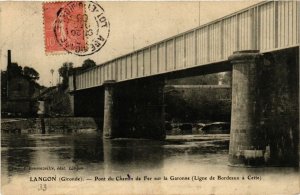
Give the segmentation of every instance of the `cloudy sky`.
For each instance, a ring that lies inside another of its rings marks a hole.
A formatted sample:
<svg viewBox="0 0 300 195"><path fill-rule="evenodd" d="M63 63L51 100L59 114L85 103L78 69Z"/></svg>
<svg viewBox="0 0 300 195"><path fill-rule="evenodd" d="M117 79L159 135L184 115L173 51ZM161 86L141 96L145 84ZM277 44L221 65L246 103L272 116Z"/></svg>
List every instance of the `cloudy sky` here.
<svg viewBox="0 0 300 195"><path fill-rule="evenodd" d="M89 58L93 60L98 64L109 60L159 41L177 34L199 26L199 17L201 25L256 3L255 1L235 1L185 2L178 2L98 2L104 9L107 17L110 23L110 35L105 46L98 52L92 55L80 57L73 54L55 55L46 55L44 48L44 38L42 2L0 2L0 54L1 70L6 69L7 61L7 50L12 49L12 61L17 63L22 66L32 66L40 73L40 77L39 83L50 87L51 77L50 69L54 69L54 83L58 82L58 74L57 69L66 61L73 62L75 66L80 66L85 59Z"/></svg>

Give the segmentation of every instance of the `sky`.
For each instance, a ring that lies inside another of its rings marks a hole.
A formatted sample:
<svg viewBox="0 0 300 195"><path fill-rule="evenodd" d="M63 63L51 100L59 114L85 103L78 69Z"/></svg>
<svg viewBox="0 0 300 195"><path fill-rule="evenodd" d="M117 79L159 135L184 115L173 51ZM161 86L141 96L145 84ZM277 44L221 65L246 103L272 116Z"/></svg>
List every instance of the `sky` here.
<svg viewBox="0 0 300 195"><path fill-rule="evenodd" d="M77 56L73 54L46 55L45 50L42 2L0 2L0 56L1 70L5 70L7 65L7 51L9 48L12 52L12 61L17 63L22 66L30 66L37 70L40 74L39 83L46 86L51 86L52 78L55 85L58 81L58 68L65 62L73 62L75 67L82 65L83 61L89 58L93 60L98 64L102 63L167 38L194 28L219 18L257 3L257 1L201 1L200 3L195 1L187 1L143 2L134 1L128 2L124 1L106 2L98 2L103 8L110 23L110 35L104 47L99 51L89 56ZM52 68L54 70L53 79L50 71Z"/></svg>

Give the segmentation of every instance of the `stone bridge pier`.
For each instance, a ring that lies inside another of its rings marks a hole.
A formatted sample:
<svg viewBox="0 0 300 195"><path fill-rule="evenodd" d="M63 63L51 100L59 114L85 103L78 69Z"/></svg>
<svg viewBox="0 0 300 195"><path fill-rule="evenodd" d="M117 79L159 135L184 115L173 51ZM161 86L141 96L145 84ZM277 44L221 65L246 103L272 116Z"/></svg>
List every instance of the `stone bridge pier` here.
<svg viewBox="0 0 300 195"><path fill-rule="evenodd" d="M164 139L165 138L164 111L164 95L163 97L164 80L155 78L155 79L148 78L146 79L134 80L126 82L116 83L113 81L106 81L104 84L104 111L103 134L105 138L114 138L118 137L135 138Z"/></svg>

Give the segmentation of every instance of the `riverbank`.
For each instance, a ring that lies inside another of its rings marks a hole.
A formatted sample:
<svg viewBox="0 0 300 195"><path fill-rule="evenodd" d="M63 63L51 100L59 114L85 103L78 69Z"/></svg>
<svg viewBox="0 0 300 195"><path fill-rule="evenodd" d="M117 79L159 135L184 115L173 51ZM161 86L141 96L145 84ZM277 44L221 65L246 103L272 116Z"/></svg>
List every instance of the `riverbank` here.
<svg viewBox="0 0 300 195"><path fill-rule="evenodd" d="M45 124L45 130L46 132L57 131L70 131L84 129L92 129L96 130L99 129L101 122L99 119L90 117L60 117L58 118L45 118L43 119ZM41 118L18 118L10 119L12 118L8 119L1 119L1 132L10 133L14 133L14 132L18 133L20 132L25 133L40 132L42 128L41 127Z"/></svg>

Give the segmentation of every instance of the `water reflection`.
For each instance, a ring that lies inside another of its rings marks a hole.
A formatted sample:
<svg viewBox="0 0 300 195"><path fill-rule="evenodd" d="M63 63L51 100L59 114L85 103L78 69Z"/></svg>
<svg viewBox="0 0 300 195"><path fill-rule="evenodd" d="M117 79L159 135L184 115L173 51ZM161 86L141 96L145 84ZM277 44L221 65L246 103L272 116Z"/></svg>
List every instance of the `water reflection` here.
<svg viewBox="0 0 300 195"><path fill-rule="evenodd" d="M198 155L217 154L215 153L225 154L228 150L228 140L208 140L205 137L199 138L192 142L184 139L176 140L159 141L138 139L125 139L103 140L99 132L90 130L86 131L67 133L26 134L25 133L17 134L2 134L2 167L3 173L9 177L24 172L29 173L28 167L51 166L57 167L63 165L67 167L72 166L81 166L88 170L93 167L94 170L106 169L106 172L110 172L141 170L154 169L159 170L164 168L164 159L176 156L185 156L189 155L193 156Z"/></svg>
<svg viewBox="0 0 300 195"><path fill-rule="evenodd" d="M78 136L75 136L72 143L73 147L73 162L76 163L84 163L95 162L93 163L99 162L103 162L104 160L103 143L102 138L99 134L95 133L92 133L88 134L82 134Z"/></svg>
<svg viewBox="0 0 300 195"><path fill-rule="evenodd" d="M16 135L6 134L2 134L2 172L9 177L24 172L29 174L29 167L50 166L83 166L88 169L90 165L93 166L97 165L99 169L105 168L115 171L127 169L138 169L150 167L153 168L160 168L162 165L164 150L163 146L164 142L147 140L129 139L103 140L101 135L96 131L91 132L65 133L55 134L57 133L37 134L20 134Z"/></svg>
<svg viewBox="0 0 300 195"><path fill-rule="evenodd" d="M104 140L103 144L104 148L104 154L105 164L110 167L108 168L112 171L130 170L131 171L134 169L138 170L141 169L159 169L163 166L163 162L164 150L162 141L154 141L138 139L117 139L115 140Z"/></svg>
<svg viewBox="0 0 300 195"><path fill-rule="evenodd" d="M9 176L16 173L20 174L28 172L28 170L24 169L24 166L29 166L31 163L33 155L35 145L35 141L29 138L28 135L24 134L7 134L7 139L3 139L1 143L2 147L2 159L7 161L4 163L7 167ZM2 135L3 138L6 135Z"/></svg>

